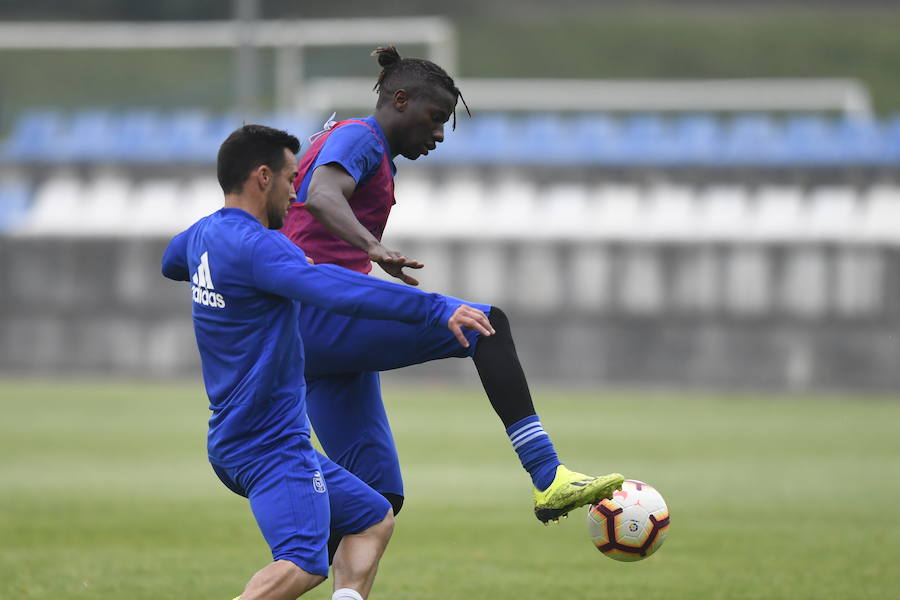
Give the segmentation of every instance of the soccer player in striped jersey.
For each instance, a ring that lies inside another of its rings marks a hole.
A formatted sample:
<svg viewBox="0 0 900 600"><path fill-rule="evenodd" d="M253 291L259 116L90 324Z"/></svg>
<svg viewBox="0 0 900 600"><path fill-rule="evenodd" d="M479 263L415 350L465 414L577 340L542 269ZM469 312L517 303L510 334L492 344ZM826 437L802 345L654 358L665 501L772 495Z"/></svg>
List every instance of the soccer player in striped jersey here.
<svg viewBox="0 0 900 600"><path fill-rule="evenodd" d="M244 600L293 600L323 581L329 573L329 535L344 536L334 560L334 600L361 600L369 594L380 558L393 530L393 511L388 501L361 480L313 449L307 420L303 341L297 326L299 315L314 306L350 317L379 319L378 323L424 327L447 327L450 337L470 326L489 336L487 317L472 319L456 300L361 275L333 265L311 266L303 252L277 232L295 195L293 181L297 174L298 140L285 132L249 124L232 133L220 147L217 164L218 178L225 195L225 208L202 219L171 241L162 258L162 274L171 279L191 282L193 321L210 408L208 455L214 471L228 489L247 497L262 534L272 550L273 561L251 578L240 598Z"/></svg>
<svg viewBox="0 0 900 600"><path fill-rule="evenodd" d="M396 515L403 503L403 489L399 463L381 398L379 372L448 357L472 357L488 398L502 422L513 447L533 483L536 518L543 522L554 521L574 508L611 496L624 479L617 473L597 478L568 470L559 460L553 445L536 414L525 377L516 353L507 317L500 307L468 302L463 303L488 315L495 334L487 337L473 329L457 339L434 326L389 327L376 321L337 315L313 308L300 314L300 325L306 345L309 415L326 454L390 499ZM336 264L367 274L375 261L390 274L413 286L419 283L404 268L420 269L423 265L380 243L394 200L394 157L401 155L412 160L430 153L443 138L444 125L453 116L460 94L451 77L438 65L423 59L402 59L394 46L374 51L382 70L375 86L379 96L373 116L328 123L324 131L311 138L312 144L303 157L296 182L297 202L291 207L282 232L316 262Z"/></svg>

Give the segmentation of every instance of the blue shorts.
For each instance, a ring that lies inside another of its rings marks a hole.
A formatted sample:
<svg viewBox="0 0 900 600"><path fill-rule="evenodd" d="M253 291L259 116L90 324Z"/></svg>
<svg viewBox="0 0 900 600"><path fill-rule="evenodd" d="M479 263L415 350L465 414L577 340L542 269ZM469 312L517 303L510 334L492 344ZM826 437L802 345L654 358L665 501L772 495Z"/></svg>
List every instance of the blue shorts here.
<svg viewBox="0 0 900 600"><path fill-rule="evenodd" d="M339 315L305 304L300 313L300 328L306 354L307 403L309 418L326 454L335 461L379 492L404 495L397 452L381 396L379 372L451 357L471 357L474 353L480 334L472 329L464 331L471 346L464 349L445 325L414 325L393 321L372 320ZM489 314L491 306L457 300Z"/></svg>
<svg viewBox="0 0 900 600"><path fill-rule="evenodd" d="M307 572L328 577L329 565L327 544L330 534L343 535L359 533L383 520L391 506L386 499L356 477L314 449L308 438L294 436L289 442L238 467L226 468L213 464L213 469L222 482L234 492L249 499L252 511L275 560L289 560Z"/></svg>

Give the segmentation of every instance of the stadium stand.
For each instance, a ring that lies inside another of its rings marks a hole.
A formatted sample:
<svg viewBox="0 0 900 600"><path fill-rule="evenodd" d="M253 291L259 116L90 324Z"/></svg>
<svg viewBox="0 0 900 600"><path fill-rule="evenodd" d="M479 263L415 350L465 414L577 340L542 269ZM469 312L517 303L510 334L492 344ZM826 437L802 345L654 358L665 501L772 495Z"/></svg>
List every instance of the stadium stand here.
<svg viewBox="0 0 900 600"><path fill-rule="evenodd" d="M424 288L501 305L520 316L523 354L557 343L559 354L525 356L538 377L576 376L585 381L649 381L802 388L819 384L884 389L900 384L892 357L899 288L895 268L900 240L900 116L877 119L817 114L638 114L544 113L460 114L458 126L434 154L414 163L398 159L397 205L385 235L388 243L427 264L417 275ZM71 113L36 109L20 116L0 145L0 258L17 284L7 302L7 363L26 369L106 368L140 374L182 372L191 365L175 310L182 297L154 281L162 241L222 204L213 164L219 143L242 122L236 116L193 109L171 111L90 109ZM289 129L303 140L321 129L324 116L268 114L253 120ZM41 264L61 285L39 295L26 274ZM81 289L66 271L78 264L109 290ZM103 364L79 363L84 353L56 351L56 347L95 349ZM92 327L98 310L117 316L113 325ZM568 344L572 339L594 367L580 366ZM52 313L78 317L31 318L38 303ZM137 336L143 343L114 351L118 340ZM547 315L569 315L558 332Z"/></svg>
<svg viewBox="0 0 900 600"><path fill-rule="evenodd" d="M593 311L622 310L640 314L713 310L752 315L776 308L791 314L816 315L828 310L855 314L878 311L884 294L883 251L900 243L900 186L895 177L900 160L900 116L884 119L751 113L730 115L491 113L461 119L437 153L413 165L401 158L396 194L402 210L396 210L386 234L429 263L428 286L506 303L524 294L535 311L565 304ZM63 235L79 237L166 236L219 207L222 195L213 172L218 143L241 122L233 115L187 109L175 111L90 109L68 114L40 109L20 115L2 146L4 177L0 190L0 229L19 236ZM296 132L302 140L320 129L322 120L305 115L267 114L257 120Z"/></svg>
<svg viewBox="0 0 900 600"><path fill-rule="evenodd" d="M623 166L628 165L685 166L797 166L900 165L900 116L880 120L854 116L738 114L727 117L699 114L666 116L659 114L612 115L606 114L522 114L484 113L467 120L463 114L455 132L448 127L446 144L429 161L450 164L526 165L530 164ZM27 112L17 119L2 147L3 162L16 164L24 162L77 163L106 162L132 164L178 161L209 165L221 140L243 121L237 116L188 109L167 114L145 109L122 111L90 109L67 115L55 111L39 110ZM304 138L318 130L322 120L299 114L260 114L259 121L288 129Z"/></svg>

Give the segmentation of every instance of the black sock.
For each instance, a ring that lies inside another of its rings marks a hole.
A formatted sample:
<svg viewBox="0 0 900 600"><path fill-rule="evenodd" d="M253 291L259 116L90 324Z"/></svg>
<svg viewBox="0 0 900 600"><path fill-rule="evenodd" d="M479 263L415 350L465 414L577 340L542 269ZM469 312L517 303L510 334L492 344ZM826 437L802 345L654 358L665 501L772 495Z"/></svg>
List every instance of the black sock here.
<svg viewBox="0 0 900 600"><path fill-rule="evenodd" d="M500 308L495 306L490 310L490 321L496 333L490 336L481 336L477 344L474 361L485 391L494 409L506 428L524 418L535 414L534 408L525 376L519 361L511 333L509 321L506 315Z"/></svg>

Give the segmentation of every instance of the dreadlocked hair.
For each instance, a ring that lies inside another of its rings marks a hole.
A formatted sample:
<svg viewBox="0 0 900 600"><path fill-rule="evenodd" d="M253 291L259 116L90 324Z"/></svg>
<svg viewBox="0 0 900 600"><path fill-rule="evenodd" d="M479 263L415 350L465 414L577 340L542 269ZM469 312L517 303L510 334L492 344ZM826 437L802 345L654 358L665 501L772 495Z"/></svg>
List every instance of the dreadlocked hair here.
<svg viewBox="0 0 900 600"><path fill-rule="evenodd" d="M379 97L376 107L381 107L393 94L396 90L402 88L412 95L417 92L425 91L434 86L447 90L454 98L453 119L453 130L456 124L456 103L461 99L468 115L471 117L471 113L462 94L452 79L443 68L429 60L416 58L402 58L394 45L383 47L378 47L371 54L376 57L382 69L373 90L379 93Z"/></svg>

